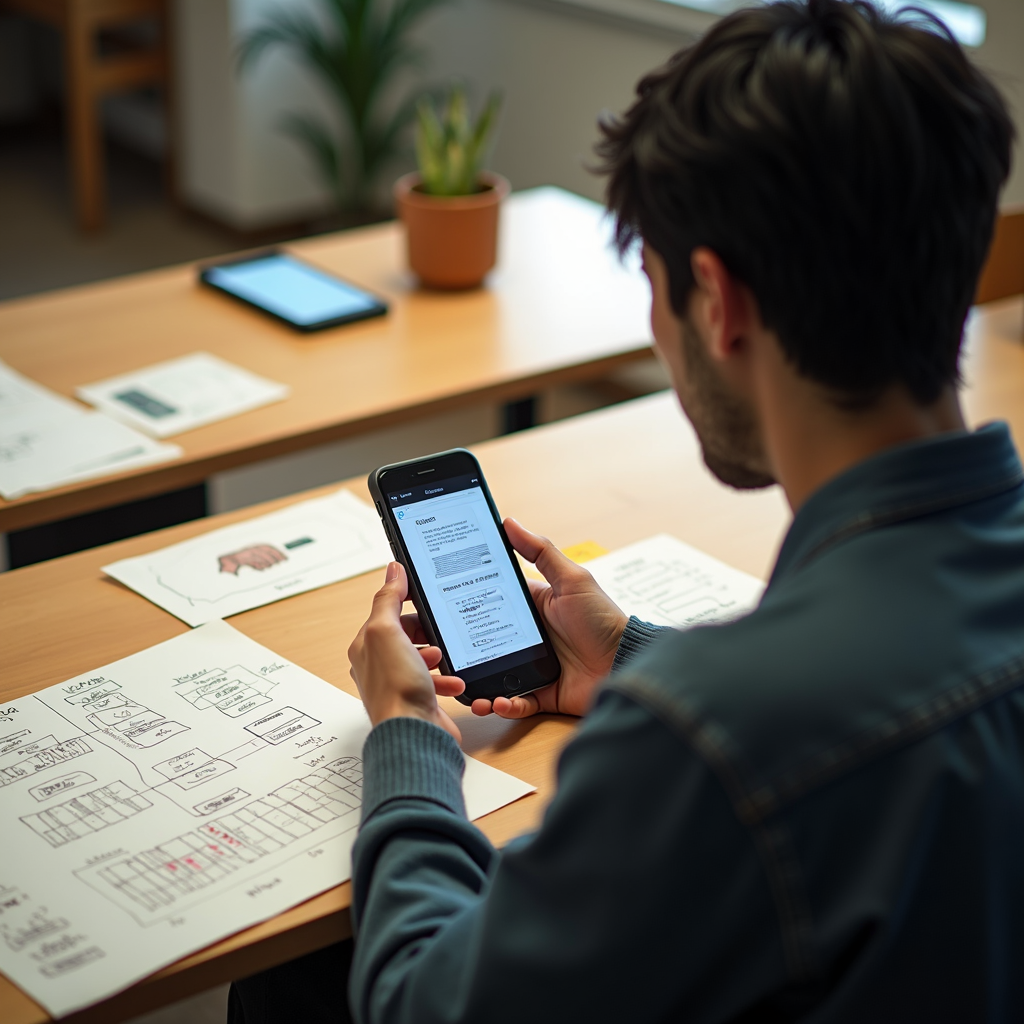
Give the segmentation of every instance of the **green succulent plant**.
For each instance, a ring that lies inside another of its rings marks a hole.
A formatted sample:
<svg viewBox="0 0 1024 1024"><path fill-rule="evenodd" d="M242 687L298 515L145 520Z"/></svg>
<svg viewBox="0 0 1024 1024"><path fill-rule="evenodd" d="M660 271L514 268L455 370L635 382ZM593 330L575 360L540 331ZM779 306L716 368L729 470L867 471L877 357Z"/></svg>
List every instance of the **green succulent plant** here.
<svg viewBox="0 0 1024 1024"><path fill-rule="evenodd" d="M417 105L416 156L424 193L440 196L456 196L472 194L481 190L480 171L489 152L502 102L500 93L492 92L474 124L471 118L465 89L457 84L451 90L440 112L430 97L422 96Z"/></svg>
<svg viewBox="0 0 1024 1024"><path fill-rule="evenodd" d="M305 146L341 209L353 212L366 211L371 206L374 189L386 164L402 151L402 133L416 115L415 94L397 102L387 98L396 73L422 57L411 38L412 30L425 14L451 0L320 0L322 16L284 4L242 40L238 53L240 70L253 66L268 49L280 47L296 55L325 85L340 118L333 126L304 113L291 113L282 120L282 129Z"/></svg>

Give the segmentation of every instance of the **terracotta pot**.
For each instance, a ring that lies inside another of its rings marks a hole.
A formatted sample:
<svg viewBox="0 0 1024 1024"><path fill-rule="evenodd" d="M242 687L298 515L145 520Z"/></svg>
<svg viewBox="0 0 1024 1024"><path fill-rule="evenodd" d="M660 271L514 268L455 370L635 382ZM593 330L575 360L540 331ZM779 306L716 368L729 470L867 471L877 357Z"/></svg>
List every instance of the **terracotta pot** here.
<svg viewBox="0 0 1024 1024"><path fill-rule="evenodd" d="M408 260L410 267L425 286L442 289L465 289L478 286L496 263L499 210L500 201L510 192L509 182L498 174L481 173L484 190L473 195L450 197L432 196L419 190L421 178L417 172L403 176L395 183L394 194L398 213L406 228Z"/></svg>

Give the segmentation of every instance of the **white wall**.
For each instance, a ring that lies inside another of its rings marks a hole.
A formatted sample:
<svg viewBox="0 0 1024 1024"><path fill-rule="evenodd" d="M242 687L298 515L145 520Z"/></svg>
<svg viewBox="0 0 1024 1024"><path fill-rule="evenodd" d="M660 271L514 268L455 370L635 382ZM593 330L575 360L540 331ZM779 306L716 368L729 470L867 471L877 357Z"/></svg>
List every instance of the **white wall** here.
<svg viewBox="0 0 1024 1024"><path fill-rule="evenodd" d="M461 0L429 17L420 35L431 57L424 76L433 82L461 76L472 84L480 98L492 87L500 87L507 98L501 133L491 164L520 188L549 182L598 199L602 185L585 169L596 134L594 124L601 109L620 110L629 102L637 79L687 41L687 35L597 14L554 0ZM326 209L326 195L303 151L276 128L282 112L312 104L328 109L308 73L279 52L268 55L255 71L239 78L232 57L237 36L282 0L177 0L180 103L182 130L181 189L186 201L242 229L298 219ZM981 0L988 13L988 39L973 55L997 79L1010 100L1024 135L1024 0ZM1004 205L1024 205L1024 168L1019 161L1004 197ZM287 0L288 6L316 6L316 0Z"/></svg>
<svg viewBox="0 0 1024 1024"><path fill-rule="evenodd" d="M329 205L327 193L298 145L279 131L280 118L288 111L318 110L326 114L327 106L307 71L282 51L268 51L253 69L239 74L235 52L240 38L283 0L175 0L174 21L179 152L178 161L178 191L185 203L241 230L291 222L321 212ZM315 0L286 0L289 7L317 7Z"/></svg>
<svg viewBox="0 0 1024 1024"><path fill-rule="evenodd" d="M551 182L600 199L601 183L584 169L596 137L595 120L602 109L620 110L630 102L637 79L689 40L687 36L585 12L556 0L464 0L438 14L424 35L434 53L434 67L443 73L466 76L481 92L498 85L506 94L505 120L492 165L511 179L516 188ZM1024 0L971 0L984 6L989 20L985 44L969 52L996 79L1014 110L1019 134L1024 135ZM1024 161L1018 158L1003 198L1004 205L1024 205Z"/></svg>
<svg viewBox="0 0 1024 1024"><path fill-rule="evenodd" d="M505 101L501 130L491 164L518 188L548 183L599 199L602 189L601 181L587 170L596 136L595 121L602 110L619 111L630 102L637 79L692 39L688 35L591 14L578 8L520 0L462 0L438 14L423 35L433 54L433 65L439 75L463 77L473 84L481 97L494 86L503 90Z"/></svg>

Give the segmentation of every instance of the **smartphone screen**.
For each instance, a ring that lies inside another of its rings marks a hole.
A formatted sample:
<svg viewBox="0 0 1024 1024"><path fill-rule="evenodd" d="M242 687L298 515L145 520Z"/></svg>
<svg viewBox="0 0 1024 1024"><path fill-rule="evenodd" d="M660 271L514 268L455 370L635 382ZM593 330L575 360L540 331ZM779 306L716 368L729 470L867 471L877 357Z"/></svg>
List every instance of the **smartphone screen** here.
<svg viewBox="0 0 1024 1024"><path fill-rule="evenodd" d="M445 646L452 672L469 682L544 657L547 652L528 595L524 592L478 477L471 473L385 491L387 503L419 582L422 598L426 601Z"/></svg>
<svg viewBox="0 0 1024 1024"><path fill-rule="evenodd" d="M205 282L304 330L352 321L385 312L385 307L378 298L311 266L285 253L271 253L253 259L205 268L201 276Z"/></svg>

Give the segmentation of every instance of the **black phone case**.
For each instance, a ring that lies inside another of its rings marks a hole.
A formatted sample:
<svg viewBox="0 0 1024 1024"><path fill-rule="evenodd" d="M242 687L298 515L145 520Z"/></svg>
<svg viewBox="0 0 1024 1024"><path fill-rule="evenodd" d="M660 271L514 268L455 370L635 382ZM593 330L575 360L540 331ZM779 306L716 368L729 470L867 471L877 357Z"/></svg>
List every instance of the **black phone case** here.
<svg viewBox="0 0 1024 1024"><path fill-rule="evenodd" d="M289 255L298 262L306 263L298 257L279 247L270 247L245 254L237 258L207 263L200 267L198 277L200 283L301 333L310 333L384 315L388 312L387 302L361 286L337 276L326 270L308 264L310 268L334 278L366 295L376 302L376 306L340 317L311 324L298 324L209 280L208 272L214 269L232 266L275 255Z"/></svg>
<svg viewBox="0 0 1024 1024"><path fill-rule="evenodd" d="M526 594L532 610L534 605L516 556L507 538L484 475L476 458L468 450L459 448L445 451L434 455L379 467L368 476L368 485L395 559L405 567L409 583L409 597L415 607L430 643L442 651L441 674L455 675L451 667L446 649L429 606L422 595L418 577L385 511L388 506L379 479L386 473L419 465L452 455L467 456L476 468L482 492L499 527L499 531L518 581ZM466 691L455 699L468 706L475 698L520 695L543 687L555 681L560 673L560 667L545 626L535 610L534 617L544 645L558 669L553 678L511 693L503 688L486 688L474 683L467 683Z"/></svg>

